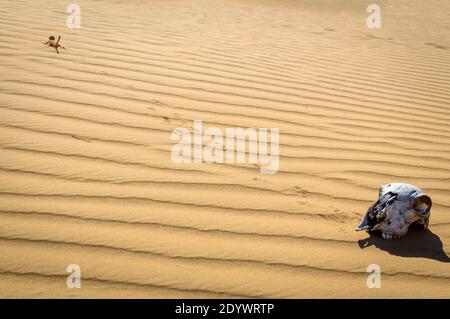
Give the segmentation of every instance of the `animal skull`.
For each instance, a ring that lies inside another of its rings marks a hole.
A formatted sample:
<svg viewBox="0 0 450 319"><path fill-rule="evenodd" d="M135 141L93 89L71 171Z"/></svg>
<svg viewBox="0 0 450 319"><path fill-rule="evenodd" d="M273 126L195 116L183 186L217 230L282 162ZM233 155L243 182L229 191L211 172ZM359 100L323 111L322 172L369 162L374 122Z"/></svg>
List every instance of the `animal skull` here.
<svg viewBox="0 0 450 319"><path fill-rule="evenodd" d="M399 238L405 236L410 225L414 223L421 224L425 230L428 228L430 213L432 202L430 197L424 194L422 190L414 185L402 183L390 183L392 184L382 185L379 191L379 198L368 210L356 230L380 231L384 239Z"/></svg>

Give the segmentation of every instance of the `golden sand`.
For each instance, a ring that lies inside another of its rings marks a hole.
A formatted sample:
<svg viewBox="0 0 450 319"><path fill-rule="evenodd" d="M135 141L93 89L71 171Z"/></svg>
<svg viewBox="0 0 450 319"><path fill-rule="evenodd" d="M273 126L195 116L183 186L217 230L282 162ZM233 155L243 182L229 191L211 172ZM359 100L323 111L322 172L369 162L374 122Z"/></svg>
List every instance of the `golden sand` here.
<svg viewBox="0 0 450 319"><path fill-rule="evenodd" d="M382 10L382 29L367 29L367 1L188 0L153 1L149 0L77 0L81 8L81 29L67 29L66 0L0 0L0 297L272 297L276 298L317 297L417 297L450 297L450 106L450 1L378 1ZM193 119L201 119L207 127L263 127L280 129L280 168L277 174L264 175L252 164L176 164L171 161L171 131L178 127L192 128ZM379 185L396 181L412 183L424 189L433 200L430 231L410 231L406 239L388 241L353 230L376 197ZM82 289L66 288L67 264L81 265ZM368 264L379 264L382 272L382 288L370 289L366 286ZM51 35L62 35L61 43L67 48L58 54L42 44Z"/></svg>

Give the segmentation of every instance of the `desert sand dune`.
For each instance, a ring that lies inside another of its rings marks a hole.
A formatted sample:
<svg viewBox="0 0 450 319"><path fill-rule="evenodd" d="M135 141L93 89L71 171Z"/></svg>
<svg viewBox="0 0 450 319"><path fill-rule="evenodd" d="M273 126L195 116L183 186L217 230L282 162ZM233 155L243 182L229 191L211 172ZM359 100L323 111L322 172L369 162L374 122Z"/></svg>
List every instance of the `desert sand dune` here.
<svg viewBox="0 0 450 319"><path fill-rule="evenodd" d="M366 23L368 1L193 0L77 1L81 8L81 29L66 28L66 1L0 0L0 297L135 297L144 298L301 297L378 298L383 297L450 298L450 2L378 1L382 9L382 29L368 29ZM202 119L204 127L280 128L280 166L277 174L262 175L257 165L205 163L177 164L171 161L171 131L178 127L192 128L194 119ZM424 189L434 200L429 231L411 230L407 238L389 241L353 230L376 197L379 185L397 181L412 183ZM78 263L82 273L82 289L66 288L66 266ZM368 264L381 265L382 289L369 289L366 284ZM62 35L60 54L42 44L51 35Z"/></svg>

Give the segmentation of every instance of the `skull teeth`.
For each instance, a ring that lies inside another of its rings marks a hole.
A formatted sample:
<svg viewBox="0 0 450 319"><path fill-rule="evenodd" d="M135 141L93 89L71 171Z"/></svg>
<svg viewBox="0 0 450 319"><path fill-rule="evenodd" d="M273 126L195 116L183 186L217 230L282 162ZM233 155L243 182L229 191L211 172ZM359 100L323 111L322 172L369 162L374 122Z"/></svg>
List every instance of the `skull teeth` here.
<svg viewBox="0 0 450 319"><path fill-rule="evenodd" d="M387 239L392 239L393 237L393 235L385 233L382 233L382 238Z"/></svg>

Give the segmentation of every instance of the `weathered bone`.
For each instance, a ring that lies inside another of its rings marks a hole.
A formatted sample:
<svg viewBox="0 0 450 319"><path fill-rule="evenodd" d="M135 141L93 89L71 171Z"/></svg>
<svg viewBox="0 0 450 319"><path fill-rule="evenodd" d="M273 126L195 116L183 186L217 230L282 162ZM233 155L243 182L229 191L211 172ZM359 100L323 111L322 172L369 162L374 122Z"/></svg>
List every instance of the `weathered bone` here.
<svg viewBox="0 0 450 319"><path fill-rule="evenodd" d="M391 183L380 187L378 199L368 210L355 230L380 231L384 239L399 238L406 235L408 229L411 224L416 223L421 224L426 229L428 226L432 202L430 197L424 194L422 190L414 185L402 183Z"/></svg>

